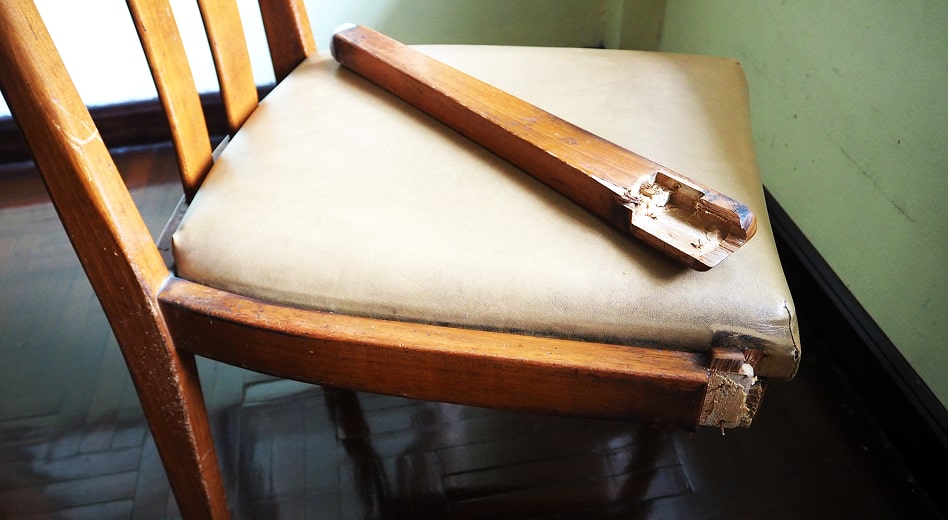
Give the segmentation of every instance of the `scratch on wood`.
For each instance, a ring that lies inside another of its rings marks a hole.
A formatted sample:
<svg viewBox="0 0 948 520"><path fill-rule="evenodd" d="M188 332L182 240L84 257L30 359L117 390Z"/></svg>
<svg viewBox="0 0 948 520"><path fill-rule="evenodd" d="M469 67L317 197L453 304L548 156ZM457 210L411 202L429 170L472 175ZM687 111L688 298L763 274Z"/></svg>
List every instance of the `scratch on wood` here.
<svg viewBox="0 0 948 520"><path fill-rule="evenodd" d="M57 99L53 98L52 101L60 110L63 115L67 116L74 121L86 131L87 135L85 138L78 137L72 132L65 130L62 125L54 123L54 125L69 141L74 149L78 150L99 137L99 131L94 125L90 126L88 122L82 118L75 115Z"/></svg>

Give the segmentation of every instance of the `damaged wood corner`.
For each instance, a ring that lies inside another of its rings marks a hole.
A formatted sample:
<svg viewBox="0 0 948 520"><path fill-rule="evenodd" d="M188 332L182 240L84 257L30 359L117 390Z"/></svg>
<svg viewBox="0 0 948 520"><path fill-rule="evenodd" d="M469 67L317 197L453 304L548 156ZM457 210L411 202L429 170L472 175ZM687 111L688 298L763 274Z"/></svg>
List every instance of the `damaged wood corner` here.
<svg viewBox="0 0 948 520"><path fill-rule="evenodd" d="M749 427L757 412L764 392L764 385L756 376L751 361L759 357L735 348L713 348L710 355L708 386L699 419L699 425L723 428Z"/></svg>

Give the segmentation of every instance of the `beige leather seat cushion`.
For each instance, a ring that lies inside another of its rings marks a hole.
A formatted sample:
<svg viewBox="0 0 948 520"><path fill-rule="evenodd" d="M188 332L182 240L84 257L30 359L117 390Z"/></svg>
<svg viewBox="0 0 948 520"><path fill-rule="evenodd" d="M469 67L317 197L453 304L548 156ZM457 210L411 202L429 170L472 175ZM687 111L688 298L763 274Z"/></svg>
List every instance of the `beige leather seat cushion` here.
<svg viewBox="0 0 948 520"><path fill-rule="evenodd" d="M756 372L761 376L791 377L797 364L795 313L773 243L751 138L747 88L740 64L728 59L626 51L466 46L426 46L419 49L565 119L740 200L759 216L758 234L734 255L709 272L695 272L624 236L527 175L321 55L304 62L264 100L217 161L173 238L178 276L248 296L341 313L666 348L703 350L720 343L760 348L768 353Z"/></svg>

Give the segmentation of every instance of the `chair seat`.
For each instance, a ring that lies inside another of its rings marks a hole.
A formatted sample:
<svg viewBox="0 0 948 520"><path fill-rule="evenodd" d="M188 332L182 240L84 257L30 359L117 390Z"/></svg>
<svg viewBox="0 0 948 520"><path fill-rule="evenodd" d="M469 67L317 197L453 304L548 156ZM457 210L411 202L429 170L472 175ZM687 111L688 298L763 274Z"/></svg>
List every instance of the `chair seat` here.
<svg viewBox="0 0 948 520"><path fill-rule="evenodd" d="M562 118L744 202L759 217L756 237L709 272L695 272L625 236L521 171L340 66L325 54L307 59L261 102L215 163L172 239L177 276L246 296L308 308L373 317L653 347L699 351L722 345L757 348L765 353L756 375L789 379L795 373L799 353L793 305L774 246L751 138L746 81L738 63L728 59L630 51L470 46L423 46L418 49Z"/></svg>

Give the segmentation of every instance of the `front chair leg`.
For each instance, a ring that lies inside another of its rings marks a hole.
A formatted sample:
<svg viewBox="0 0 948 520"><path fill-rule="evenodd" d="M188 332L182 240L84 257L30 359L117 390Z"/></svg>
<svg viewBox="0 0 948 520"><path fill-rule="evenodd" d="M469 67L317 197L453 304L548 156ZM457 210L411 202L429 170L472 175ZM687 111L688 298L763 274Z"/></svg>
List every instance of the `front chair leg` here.
<svg viewBox="0 0 948 520"><path fill-rule="evenodd" d="M125 357L172 490L183 519L230 519L223 483L211 434L209 420L201 389L196 363L193 354L178 351L169 345L154 356L143 353L136 355L125 351Z"/></svg>

